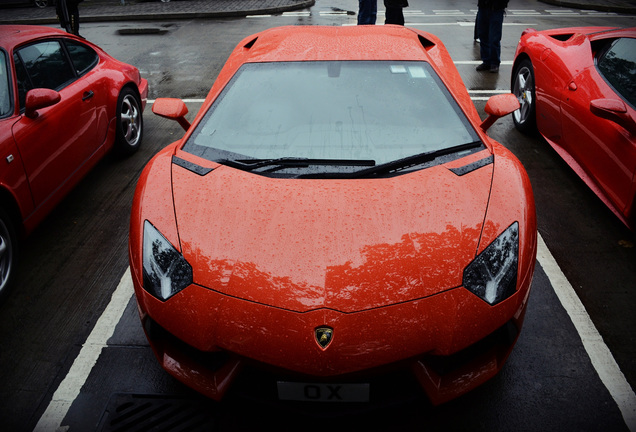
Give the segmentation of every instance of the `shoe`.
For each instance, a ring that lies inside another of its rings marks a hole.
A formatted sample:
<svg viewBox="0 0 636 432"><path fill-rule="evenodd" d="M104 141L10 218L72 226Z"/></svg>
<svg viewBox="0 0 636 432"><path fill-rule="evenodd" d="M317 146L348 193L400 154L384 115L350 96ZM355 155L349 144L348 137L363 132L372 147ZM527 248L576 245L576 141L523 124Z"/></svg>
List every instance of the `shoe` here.
<svg viewBox="0 0 636 432"><path fill-rule="evenodd" d="M491 67L490 65L489 72L492 73L498 73L499 71L499 66L497 65L492 65Z"/></svg>
<svg viewBox="0 0 636 432"><path fill-rule="evenodd" d="M483 71L490 70L491 68L490 66L485 63L483 63L476 67L476 71Z"/></svg>

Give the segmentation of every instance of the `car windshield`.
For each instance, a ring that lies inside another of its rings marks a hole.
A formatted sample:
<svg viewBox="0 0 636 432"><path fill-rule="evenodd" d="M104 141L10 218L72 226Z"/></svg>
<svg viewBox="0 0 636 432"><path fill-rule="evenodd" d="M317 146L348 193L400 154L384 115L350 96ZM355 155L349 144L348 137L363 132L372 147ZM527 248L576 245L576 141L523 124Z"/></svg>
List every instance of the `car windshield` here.
<svg viewBox="0 0 636 432"><path fill-rule="evenodd" d="M184 146L184 150L211 160L266 175L316 175L331 173L352 173L404 159L409 162L399 171L417 169L439 162L438 158L458 157L482 145L477 134L428 63L396 61L317 61L313 62L290 62L256 63L243 65L211 107ZM431 155L414 161L412 155Z"/></svg>

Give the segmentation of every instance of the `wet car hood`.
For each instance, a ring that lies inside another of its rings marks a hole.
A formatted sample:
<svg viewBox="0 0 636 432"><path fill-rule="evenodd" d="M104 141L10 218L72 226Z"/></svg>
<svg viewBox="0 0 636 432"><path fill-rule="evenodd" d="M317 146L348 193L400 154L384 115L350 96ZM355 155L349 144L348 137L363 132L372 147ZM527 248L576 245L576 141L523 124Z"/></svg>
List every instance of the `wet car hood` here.
<svg viewBox="0 0 636 432"><path fill-rule="evenodd" d="M338 180L274 179L222 166L203 176L173 164L173 191L177 223L183 254L193 268L194 283L230 296L299 312L323 308L347 312L354 312L427 297L461 285L463 268L475 257L488 200L493 167L492 163L461 177L442 165L386 179Z"/></svg>

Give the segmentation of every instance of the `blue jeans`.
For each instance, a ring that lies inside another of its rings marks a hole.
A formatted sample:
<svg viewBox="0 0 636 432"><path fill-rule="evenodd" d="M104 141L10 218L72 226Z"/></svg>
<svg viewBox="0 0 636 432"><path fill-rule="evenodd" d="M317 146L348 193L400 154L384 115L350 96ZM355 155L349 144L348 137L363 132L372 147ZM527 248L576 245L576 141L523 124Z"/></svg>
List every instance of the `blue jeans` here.
<svg viewBox="0 0 636 432"><path fill-rule="evenodd" d="M360 25L373 25L376 23L377 9L377 0L359 0L359 8L357 24Z"/></svg>
<svg viewBox="0 0 636 432"><path fill-rule="evenodd" d="M490 66L499 66L500 62L501 48L502 29L505 10L496 10L480 9L478 13L477 24L477 34L480 41L480 54L482 62Z"/></svg>

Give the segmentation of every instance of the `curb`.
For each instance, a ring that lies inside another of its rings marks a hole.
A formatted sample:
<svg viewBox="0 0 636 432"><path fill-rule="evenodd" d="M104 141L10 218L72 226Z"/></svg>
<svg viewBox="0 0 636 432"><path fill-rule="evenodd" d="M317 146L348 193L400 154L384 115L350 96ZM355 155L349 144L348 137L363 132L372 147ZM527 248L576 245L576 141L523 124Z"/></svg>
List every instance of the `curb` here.
<svg viewBox="0 0 636 432"><path fill-rule="evenodd" d="M264 15L273 14L307 8L311 7L315 4L315 0L303 0L293 5L273 7L267 7L258 9L238 10L203 12L178 12L152 13L141 15L137 15L132 18L126 14L110 15L106 14L100 15L81 14L81 23L94 22L102 22L125 21L133 20L138 21L163 20L196 19L206 19L236 17L242 17L250 15ZM10 24L25 23L38 25L45 24L55 24L59 23L57 17L48 17L44 18L33 18L8 21L0 19L0 24Z"/></svg>
<svg viewBox="0 0 636 432"><path fill-rule="evenodd" d="M560 7L575 8L587 10L594 10L604 12L613 12L627 14L636 14L636 6L616 6L604 4L584 3L579 2L575 1L561 0L539 0L540 2Z"/></svg>

